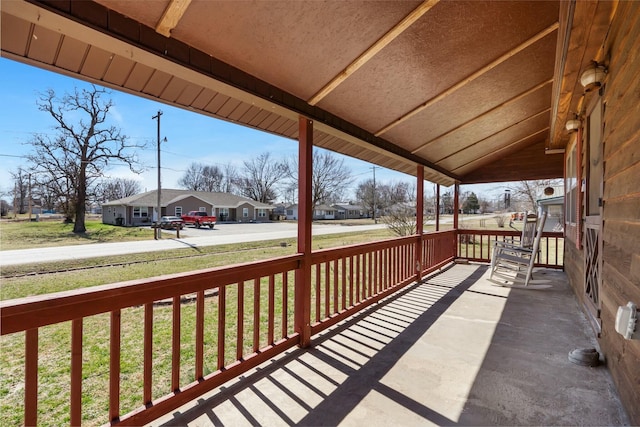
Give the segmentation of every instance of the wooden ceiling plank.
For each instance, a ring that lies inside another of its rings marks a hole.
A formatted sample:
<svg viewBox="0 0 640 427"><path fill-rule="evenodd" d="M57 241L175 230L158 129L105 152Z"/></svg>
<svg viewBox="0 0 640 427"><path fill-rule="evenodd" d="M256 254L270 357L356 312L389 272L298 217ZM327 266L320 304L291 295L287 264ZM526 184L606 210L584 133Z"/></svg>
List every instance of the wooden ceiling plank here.
<svg viewBox="0 0 640 427"><path fill-rule="evenodd" d="M550 112L551 108L547 108L543 110L518 122L499 130L498 131L479 140L475 141L471 144L466 145L461 149L449 154L442 158L438 159L435 163L438 164L443 161L470 148L471 148L495 136L510 130L516 126L518 126L536 118L542 115ZM499 152L503 148L500 148L494 152ZM513 145L514 144L510 144L506 147Z"/></svg>
<svg viewBox="0 0 640 427"><path fill-rule="evenodd" d="M311 105L315 105L324 98L351 75L368 62L372 58L394 40L439 2L439 0L426 0L386 33L382 37L366 50L337 75L325 86L307 101Z"/></svg>
<svg viewBox="0 0 640 427"><path fill-rule="evenodd" d="M471 161L461 165L455 168L456 173L459 173L460 170L470 165L479 164L485 164L493 158L499 158L504 151L509 150L526 140L541 134L549 130L551 127L546 127L539 130L532 134L523 137L509 144L483 156L477 157Z"/></svg>
<svg viewBox="0 0 640 427"><path fill-rule="evenodd" d="M508 106L516 102L542 88L553 82L553 79L549 79L541 83L540 83L524 92L523 92L493 108L479 115L440 135L424 143L417 148L411 151L412 154L419 152L433 142L439 139L447 136L455 132L492 113L500 109Z"/></svg>
<svg viewBox="0 0 640 427"><path fill-rule="evenodd" d="M469 76L442 92L438 95L430 99L384 127L375 133L374 135L378 137L417 114L461 88L485 74L524 50L558 29L560 23L556 22L511 50L502 55L488 64L479 69Z"/></svg>
<svg viewBox="0 0 640 427"><path fill-rule="evenodd" d="M156 26L155 31L167 37L171 37L171 30L175 28L191 3L191 0L171 0L164 11L162 16Z"/></svg>

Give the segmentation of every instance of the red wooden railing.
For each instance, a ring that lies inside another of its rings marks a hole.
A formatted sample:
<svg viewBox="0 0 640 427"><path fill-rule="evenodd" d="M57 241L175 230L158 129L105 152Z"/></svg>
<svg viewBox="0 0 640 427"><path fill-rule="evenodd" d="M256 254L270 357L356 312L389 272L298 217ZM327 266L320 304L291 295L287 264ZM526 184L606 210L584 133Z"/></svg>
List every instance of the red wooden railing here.
<svg viewBox="0 0 640 427"><path fill-rule="evenodd" d="M55 378L58 383L68 382L70 393L69 418L71 426L82 424L83 370L89 351L84 342L95 332L84 327L105 314L109 315L108 419L101 421L121 425L140 425L171 411L293 346L300 343L294 312L296 301L294 279L304 260L302 253L270 260L133 281L0 302L1 335L25 332L24 399L24 425L36 425L38 420L39 370L41 356L38 343L40 331L48 327L70 325L70 373L68 378ZM314 252L311 257L311 276L305 286L310 287L310 319L304 319L315 333L330 326L453 260L456 252L456 231L447 231ZM139 403L121 402L122 386L130 387L134 381L127 381L121 361L130 362L131 357L124 348L132 345L132 339L123 337L132 326L132 318L141 320L142 339L134 343L141 351ZM160 363L154 347L159 345L154 335L169 329L170 362L167 370L157 373ZM183 327L183 312L188 309L195 311L193 327ZM194 354L187 367L183 366L185 353ZM167 311L166 325L156 314ZM416 253L421 254L421 262L417 262ZM193 339L183 338L192 332Z"/></svg>
<svg viewBox="0 0 640 427"><path fill-rule="evenodd" d="M486 230L458 229L458 235L457 256L471 261L484 262L490 262L492 249L496 240L505 241L505 240L518 242L521 236L520 232L508 230ZM563 232L544 232L541 237L540 248L536 261L536 266L549 268L562 269L564 265L563 260L564 251L563 247L564 243Z"/></svg>
<svg viewBox="0 0 640 427"><path fill-rule="evenodd" d="M337 249L330 249L314 252L312 256L312 323L311 332L315 334L323 330L385 297L417 279L416 252L417 237L414 236L368 244L347 246ZM450 231L424 234L420 242L422 246L422 276L454 260L455 248L455 231Z"/></svg>

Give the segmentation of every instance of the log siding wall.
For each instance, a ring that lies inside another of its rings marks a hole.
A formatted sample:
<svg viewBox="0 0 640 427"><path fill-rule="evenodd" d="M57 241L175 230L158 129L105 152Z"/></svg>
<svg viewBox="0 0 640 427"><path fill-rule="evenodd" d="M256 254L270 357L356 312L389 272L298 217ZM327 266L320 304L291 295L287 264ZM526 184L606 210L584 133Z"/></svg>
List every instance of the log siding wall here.
<svg viewBox="0 0 640 427"><path fill-rule="evenodd" d="M615 318L618 307L631 301L640 306L640 2L619 2L608 36L604 43L604 56L609 70L603 93L604 114L603 119L604 183L603 206L603 250L602 285L600 291L602 329L599 343L623 403L634 426L640 423L640 340L626 340L615 331ZM579 299L584 298L584 252L573 245L565 245L565 267L571 283Z"/></svg>

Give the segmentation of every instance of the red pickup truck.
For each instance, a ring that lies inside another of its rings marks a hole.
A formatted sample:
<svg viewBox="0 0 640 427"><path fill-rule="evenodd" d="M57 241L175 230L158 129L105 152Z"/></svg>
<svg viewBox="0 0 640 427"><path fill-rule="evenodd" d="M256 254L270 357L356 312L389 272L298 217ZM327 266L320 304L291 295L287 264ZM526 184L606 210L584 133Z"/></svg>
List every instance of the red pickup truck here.
<svg viewBox="0 0 640 427"><path fill-rule="evenodd" d="M186 215L182 215L181 217L186 225L195 225L196 228L200 228L202 226L208 226L213 229L217 220L217 216L208 216L206 212L202 211L191 211Z"/></svg>

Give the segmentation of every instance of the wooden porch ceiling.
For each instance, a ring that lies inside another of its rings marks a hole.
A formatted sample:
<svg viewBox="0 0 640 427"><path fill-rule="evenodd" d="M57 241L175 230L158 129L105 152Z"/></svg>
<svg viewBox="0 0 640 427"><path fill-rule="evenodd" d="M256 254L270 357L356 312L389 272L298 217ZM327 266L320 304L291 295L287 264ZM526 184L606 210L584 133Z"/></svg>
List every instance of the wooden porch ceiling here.
<svg viewBox="0 0 640 427"><path fill-rule="evenodd" d="M234 2L209 0L163 0L138 2L114 0L76 1L28 1L2 0L1 43L3 56L201 113L290 138L297 138L299 113L314 119L314 143L318 146L415 176L417 163L426 165L425 179L442 184L486 182L562 177L562 154L545 154L545 148L562 149L568 141L563 122L578 108L580 90L576 89L580 69L597 56L602 39L584 37L587 24L606 32L606 2L516 1L351 1L347 2L281 1Z"/></svg>

